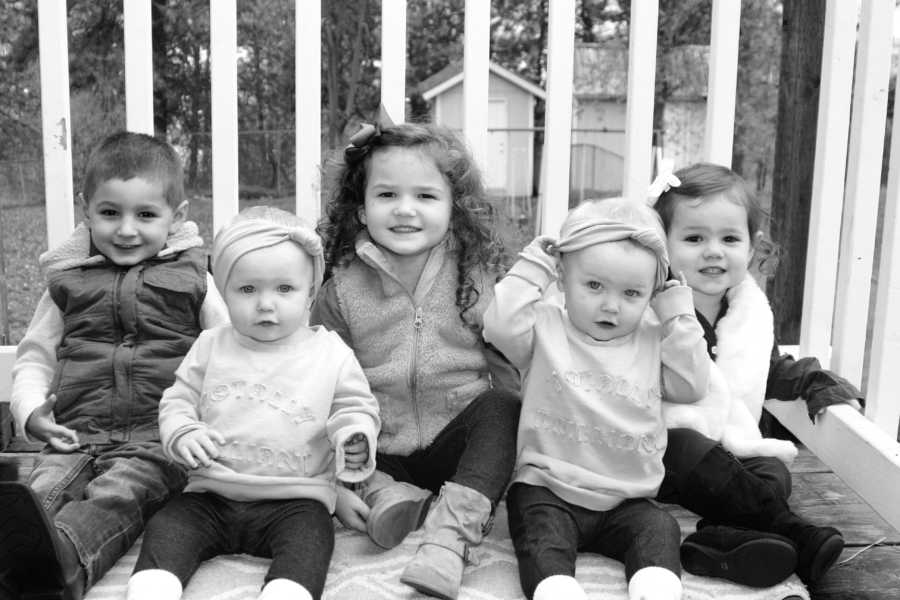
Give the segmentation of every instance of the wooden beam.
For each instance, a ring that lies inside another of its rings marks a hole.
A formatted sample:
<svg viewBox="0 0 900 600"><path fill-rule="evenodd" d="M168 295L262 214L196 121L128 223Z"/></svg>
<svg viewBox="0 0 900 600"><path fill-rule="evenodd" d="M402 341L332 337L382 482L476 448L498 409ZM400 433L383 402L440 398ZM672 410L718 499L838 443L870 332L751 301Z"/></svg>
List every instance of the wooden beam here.
<svg viewBox="0 0 900 600"><path fill-rule="evenodd" d="M406 0L382 0L381 73L381 103L389 118L395 123L401 123L405 121L406 63L406 17L407 5Z"/></svg>
<svg viewBox="0 0 900 600"><path fill-rule="evenodd" d="M642 202L646 200L646 193L651 181L652 167L651 163L654 107L655 96L656 40L658 24L658 0L645 0L631 3L631 19L629 27L629 50L625 136L623 195Z"/></svg>
<svg viewBox="0 0 900 600"><path fill-rule="evenodd" d="M42 133L44 168L44 189L46 209L47 241L49 248L55 248L68 238L74 228L74 202L71 145L70 91L69 87L66 0L39 0L38 5L38 18L40 65Z"/></svg>
<svg viewBox="0 0 900 600"><path fill-rule="evenodd" d="M126 128L130 131L154 135L152 28L151 0L124 0L123 6L124 52L125 74L126 116Z"/></svg>
<svg viewBox="0 0 900 600"><path fill-rule="evenodd" d="M322 43L321 2L298 2L295 6L295 112L296 122L295 139L296 161L295 212L312 223L318 223L322 210L320 173L321 171L321 147L322 143L321 126L322 111L321 88Z"/></svg>
<svg viewBox="0 0 900 600"><path fill-rule="evenodd" d="M463 103L463 132L477 165L481 168L483 175L486 171L488 158L488 146L489 62L491 3L483 0L466 0L465 5Z"/></svg>
<svg viewBox="0 0 900 600"><path fill-rule="evenodd" d="M827 408L824 414L818 416L814 425L807 415L806 403L802 401L789 401L767 400L764 406L805 445L812 451L894 528L900 530L900 503L896 502L900 495L900 444L881 430L864 416L848 405L834 405Z"/></svg>
<svg viewBox="0 0 900 600"><path fill-rule="evenodd" d="M819 100L812 196L800 337L800 354L804 356L816 356L827 366L826 357L830 345L836 281L835 266L838 262L838 253L846 162L857 17L857 3L844 0L828 0L826 8L821 81Z"/></svg>
<svg viewBox="0 0 900 600"><path fill-rule="evenodd" d="M712 6L707 109L704 142L704 157L706 161L731 167L732 163L737 78L741 7L740 0L713 0Z"/></svg>
<svg viewBox="0 0 900 600"><path fill-rule="evenodd" d="M831 368L862 388L872 270L880 191L887 103L893 40L893 17L895 9L893 0L868 0L862 3L857 49L847 166L847 178L844 198L839 262L838 261Z"/></svg>
<svg viewBox="0 0 900 600"><path fill-rule="evenodd" d="M865 392L867 397L866 416L891 437L897 438L900 416L900 397L897 393L896 371L900 362L900 113L896 93L894 99L894 117L892 125L888 183L884 207L880 262L877 274L877 288L872 326L869 371Z"/></svg>
<svg viewBox="0 0 900 600"><path fill-rule="evenodd" d="M212 180L213 232L216 232L237 214L239 207L237 68L237 17L236 0L211 0L210 7L211 114L212 126Z"/></svg>
<svg viewBox="0 0 900 600"><path fill-rule="evenodd" d="M548 22L548 56L544 146L542 156L540 207L540 231L545 234L557 236L568 207L572 117L572 97L574 62L574 40L575 0L550 0Z"/></svg>

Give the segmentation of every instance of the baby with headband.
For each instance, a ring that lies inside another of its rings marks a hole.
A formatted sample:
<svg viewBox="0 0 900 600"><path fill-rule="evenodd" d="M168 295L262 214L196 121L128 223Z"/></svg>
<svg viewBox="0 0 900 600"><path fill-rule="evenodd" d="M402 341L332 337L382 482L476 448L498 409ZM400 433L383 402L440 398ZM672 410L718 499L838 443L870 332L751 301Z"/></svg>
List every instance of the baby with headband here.
<svg viewBox="0 0 900 600"><path fill-rule="evenodd" d="M495 287L495 295L485 314L484 338L497 347L523 374L523 402L517 440L517 462L507 499L510 531L518 560L521 585L528 599L587 598L574 576L578 551L599 553L624 562L630 600L679 600L682 591L679 556L680 528L673 517L651 502L663 479L667 433L661 410L661 395L670 401L695 402L706 394L710 365L703 333L694 311L691 289L677 280L666 281L669 265L665 235L659 216L643 203L621 199L585 202L568 213L557 241L541 235L523 250L517 263ZM562 294L563 304L544 294L554 280Z"/></svg>
<svg viewBox="0 0 900 600"><path fill-rule="evenodd" d="M310 305L322 282L324 266L322 241L311 227L291 213L267 206L245 209L215 237L211 255L214 281L226 303L232 323L202 332L176 371L175 383L164 392L159 409L160 434L166 455L191 469L185 492L168 503L148 522L141 551L128 587L128 599L177 599L200 563L219 554L244 553L273 558L259 599L320 599L334 545L333 513L336 501L336 480L359 483L374 472L375 445L380 426L377 403L353 352L336 333L308 324Z"/></svg>

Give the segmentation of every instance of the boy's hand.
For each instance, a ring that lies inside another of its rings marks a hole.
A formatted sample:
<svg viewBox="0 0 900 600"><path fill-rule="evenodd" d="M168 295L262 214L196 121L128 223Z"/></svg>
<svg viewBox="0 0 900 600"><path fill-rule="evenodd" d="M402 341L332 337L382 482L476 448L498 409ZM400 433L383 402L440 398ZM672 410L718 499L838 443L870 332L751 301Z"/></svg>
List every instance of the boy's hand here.
<svg viewBox="0 0 900 600"><path fill-rule="evenodd" d="M369 515L370 509L365 502L350 489L338 484L336 489L337 493L337 497L335 511L336 516L345 527L363 532L366 532L366 522Z"/></svg>
<svg viewBox="0 0 900 600"><path fill-rule="evenodd" d="M177 460L194 469L200 466L209 467L220 454L218 446L226 443L224 436L216 430L209 428L202 428L187 432L179 437L174 443L173 450Z"/></svg>
<svg viewBox="0 0 900 600"><path fill-rule="evenodd" d="M53 407L57 398L52 393L44 402L29 415L25 425L26 432L33 437L47 443L57 451L67 453L75 451L80 447L77 432L69 428L56 424L53 412Z"/></svg>
<svg viewBox="0 0 900 600"><path fill-rule="evenodd" d="M367 438L361 433L357 433L345 441L343 446L345 457L345 465L348 470L357 470L361 469L367 464L369 456L369 450Z"/></svg>

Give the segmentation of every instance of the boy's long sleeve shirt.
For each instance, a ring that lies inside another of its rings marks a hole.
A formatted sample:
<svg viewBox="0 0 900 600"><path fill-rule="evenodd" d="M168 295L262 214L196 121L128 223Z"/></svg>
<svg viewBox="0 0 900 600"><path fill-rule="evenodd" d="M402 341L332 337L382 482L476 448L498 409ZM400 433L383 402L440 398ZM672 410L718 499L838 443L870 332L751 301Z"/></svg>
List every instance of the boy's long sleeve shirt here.
<svg viewBox="0 0 900 600"><path fill-rule="evenodd" d="M363 480L373 472L377 437L380 425L378 406L353 352L336 334L317 326L277 343L259 343L236 332L229 324L202 332L177 370L175 383L164 392L159 411L160 433L165 454L179 461L174 447L181 436L194 430L210 428L225 436L226 442L213 464L190 471L187 492L212 492L237 501L296 498L315 498L333 512L336 498L335 479L352 482ZM369 462L360 470L346 470L342 445L356 433L364 434L369 444Z"/></svg>
<svg viewBox="0 0 900 600"><path fill-rule="evenodd" d="M556 276L552 258L530 248L496 287L494 299L485 315L485 339L495 345L523 374L523 406L519 425L517 462L513 480L549 488L563 500L593 510L609 510L627 498L654 497L665 473L662 460L667 438L661 411L661 392L674 401L694 402L706 393L710 363L701 327L695 318L690 288L678 287L659 293L637 329L629 335L603 343L574 328L560 302L543 298Z"/></svg>

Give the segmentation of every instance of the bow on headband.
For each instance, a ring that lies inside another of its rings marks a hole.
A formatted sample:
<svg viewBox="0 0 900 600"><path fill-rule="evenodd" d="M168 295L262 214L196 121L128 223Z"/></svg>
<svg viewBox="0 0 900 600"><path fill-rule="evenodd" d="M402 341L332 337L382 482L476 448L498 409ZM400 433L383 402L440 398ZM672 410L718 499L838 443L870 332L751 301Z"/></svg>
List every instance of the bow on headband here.
<svg viewBox="0 0 900 600"><path fill-rule="evenodd" d="M671 160L663 160L660 165L660 169L656 177L651 184L647 192L648 204L652 207L656 202L660 195L668 191L673 187L679 187L681 183L680 179L673 173Z"/></svg>

